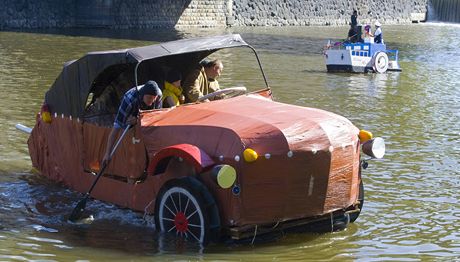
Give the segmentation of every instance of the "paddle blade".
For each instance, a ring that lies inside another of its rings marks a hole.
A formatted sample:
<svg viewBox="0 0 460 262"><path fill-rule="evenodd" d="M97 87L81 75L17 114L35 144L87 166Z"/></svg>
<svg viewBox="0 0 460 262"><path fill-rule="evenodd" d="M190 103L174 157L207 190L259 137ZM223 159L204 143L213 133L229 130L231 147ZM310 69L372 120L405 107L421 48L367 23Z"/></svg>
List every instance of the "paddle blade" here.
<svg viewBox="0 0 460 262"><path fill-rule="evenodd" d="M72 212L68 220L72 222L75 222L80 219L83 212L86 206L87 198L87 196L80 201L79 202L75 207Z"/></svg>

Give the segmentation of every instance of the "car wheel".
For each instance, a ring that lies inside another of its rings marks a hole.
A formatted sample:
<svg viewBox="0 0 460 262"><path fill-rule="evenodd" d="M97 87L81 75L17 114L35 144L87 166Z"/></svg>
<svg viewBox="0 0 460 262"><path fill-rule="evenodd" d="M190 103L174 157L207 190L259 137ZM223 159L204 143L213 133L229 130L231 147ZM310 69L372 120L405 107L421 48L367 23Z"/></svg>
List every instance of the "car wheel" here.
<svg viewBox="0 0 460 262"><path fill-rule="evenodd" d="M358 198L359 202L358 206L359 210L358 212L350 213L350 222L352 223L357 219L361 212L363 207L364 201L364 191L363 180L361 179L359 187L359 194Z"/></svg>
<svg viewBox="0 0 460 262"><path fill-rule="evenodd" d="M206 244L210 241L214 241L220 230L220 222L218 214L218 210L215 202L209 192L203 184L197 180L191 177L187 177L181 179L169 181L162 189L157 198L155 210L155 215L156 229L164 233L171 233L181 238L198 242L202 244Z"/></svg>
<svg viewBox="0 0 460 262"><path fill-rule="evenodd" d="M376 72L380 73L384 73L387 71L389 64L389 60L387 54L383 52L379 52L375 55L374 60L374 64L373 68Z"/></svg>

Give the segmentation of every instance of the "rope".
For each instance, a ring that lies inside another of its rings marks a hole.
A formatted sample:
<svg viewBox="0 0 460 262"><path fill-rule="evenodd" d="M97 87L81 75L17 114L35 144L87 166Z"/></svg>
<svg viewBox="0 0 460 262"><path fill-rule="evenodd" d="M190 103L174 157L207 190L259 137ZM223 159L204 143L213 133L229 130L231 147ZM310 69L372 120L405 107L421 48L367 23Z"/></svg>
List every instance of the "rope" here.
<svg viewBox="0 0 460 262"><path fill-rule="evenodd" d="M257 234L257 230L258 226L256 225L255 227L254 236L251 242L251 245L253 245Z"/></svg>
<svg viewBox="0 0 460 262"><path fill-rule="evenodd" d="M333 215L332 211L330 214L331 214L330 218L331 216L331 233L334 232L333 216Z"/></svg>
<svg viewBox="0 0 460 262"><path fill-rule="evenodd" d="M152 221L147 221L147 216L149 215L148 212L149 207L153 204L154 200L152 199L149 203L144 209L144 211L143 220L147 222L147 223L150 222ZM156 228L156 225L155 226Z"/></svg>

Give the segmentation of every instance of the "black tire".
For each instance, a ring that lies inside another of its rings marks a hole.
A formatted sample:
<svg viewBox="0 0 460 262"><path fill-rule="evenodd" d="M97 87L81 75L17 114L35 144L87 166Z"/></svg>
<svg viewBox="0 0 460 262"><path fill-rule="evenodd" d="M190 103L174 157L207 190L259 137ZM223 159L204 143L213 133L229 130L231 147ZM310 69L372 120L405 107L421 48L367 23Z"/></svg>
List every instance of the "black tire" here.
<svg viewBox="0 0 460 262"><path fill-rule="evenodd" d="M385 73L388 69L389 63L389 59L386 53L382 52L378 52L375 56L374 58L374 62L373 67L374 71L378 73Z"/></svg>
<svg viewBox="0 0 460 262"><path fill-rule="evenodd" d="M189 240L198 242L205 245L212 241L217 241L220 235L220 219L217 206L212 196L204 185L196 179L192 177L186 177L169 181L163 186L158 195L155 207L155 222L157 230L164 233L173 233L177 236Z"/></svg>
<svg viewBox="0 0 460 262"><path fill-rule="evenodd" d="M359 210L358 212L350 213L350 222L353 223L359 216L362 210L364 202L364 191L363 180L361 179L359 187L359 191L358 200L359 202L358 206Z"/></svg>

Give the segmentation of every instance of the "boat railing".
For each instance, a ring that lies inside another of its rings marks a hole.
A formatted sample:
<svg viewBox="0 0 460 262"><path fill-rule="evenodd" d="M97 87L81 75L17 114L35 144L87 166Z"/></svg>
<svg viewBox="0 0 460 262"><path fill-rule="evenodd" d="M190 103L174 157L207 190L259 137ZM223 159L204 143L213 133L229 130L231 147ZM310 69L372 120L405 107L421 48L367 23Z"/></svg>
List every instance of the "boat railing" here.
<svg viewBox="0 0 460 262"><path fill-rule="evenodd" d="M325 54L326 50L334 49L338 49L339 50L343 48L345 44L344 42L333 42L330 40L329 39L327 43L323 48L323 54Z"/></svg>
<svg viewBox="0 0 460 262"><path fill-rule="evenodd" d="M397 50L386 50L386 52L388 56L389 60L391 60L398 61L398 57L399 51Z"/></svg>

